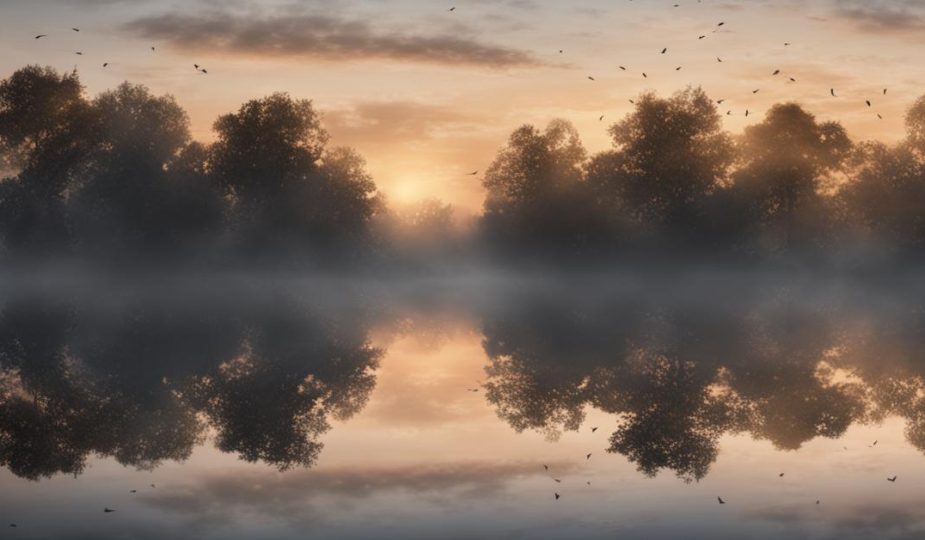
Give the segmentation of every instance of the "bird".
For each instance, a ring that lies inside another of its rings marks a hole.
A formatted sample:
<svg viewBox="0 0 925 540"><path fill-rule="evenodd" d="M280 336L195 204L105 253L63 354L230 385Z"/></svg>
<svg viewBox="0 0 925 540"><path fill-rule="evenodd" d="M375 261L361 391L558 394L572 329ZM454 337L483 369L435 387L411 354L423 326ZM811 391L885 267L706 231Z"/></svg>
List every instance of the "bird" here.
<svg viewBox="0 0 925 540"><path fill-rule="evenodd" d="M717 499L719 504L724 505L722 504L726 504L726 503L722 498L718 496Z"/></svg>
<svg viewBox="0 0 925 540"><path fill-rule="evenodd" d="M75 54L77 55L81 55L82 57L83 53L80 51L76 51Z"/></svg>
<svg viewBox="0 0 925 540"><path fill-rule="evenodd" d="M109 63L107 62L108 63L103 63L102 67L104 68L108 67Z"/></svg>
<svg viewBox="0 0 925 540"><path fill-rule="evenodd" d="M561 49L557 52L559 52L559 54L563 54L564 50Z"/></svg>
<svg viewBox="0 0 925 540"><path fill-rule="evenodd" d="M17 524L13 523L10 523L9 526L11 528L16 528L18 527Z"/></svg>
<svg viewBox="0 0 925 540"><path fill-rule="evenodd" d="M778 69L776 70L772 73L772 76L776 76L776 75L780 74L780 70Z"/></svg>
<svg viewBox="0 0 925 540"><path fill-rule="evenodd" d="M721 63L724 61L719 57L716 58L719 63Z"/></svg>
<svg viewBox="0 0 925 540"><path fill-rule="evenodd" d="M104 508L104 513L111 513L116 511L107 507Z"/></svg>
<svg viewBox="0 0 925 540"><path fill-rule="evenodd" d="M447 11L451 12L455 11L456 7L454 7L456 6L452 7Z"/></svg>
<svg viewBox="0 0 925 540"><path fill-rule="evenodd" d="M198 65L200 64L195 64L194 62L193 66L194 64L194 68L198 70L200 66Z"/></svg>
<svg viewBox="0 0 925 540"><path fill-rule="evenodd" d="M549 469L548 465L544 464L543 466L546 471L550 470Z"/></svg>
<svg viewBox="0 0 925 540"><path fill-rule="evenodd" d="M814 504L818 505L820 504L820 500L816 500L816 503Z"/></svg>
<svg viewBox="0 0 925 540"><path fill-rule="evenodd" d="M747 108L745 112L745 117L748 117L750 113L750 112Z"/></svg>
<svg viewBox="0 0 925 540"><path fill-rule="evenodd" d="M476 170L470 173L467 173L468 176L474 176L478 175L479 170Z"/></svg>
<svg viewBox="0 0 925 540"><path fill-rule="evenodd" d="M724 26L725 22L721 22L717 24L717 27L721 27Z"/></svg>
<svg viewBox="0 0 925 540"><path fill-rule="evenodd" d="M593 81L597 80L593 77L592 76L588 76L587 78L592 81Z"/></svg>
<svg viewBox="0 0 925 540"><path fill-rule="evenodd" d="M592 484L590 483L592 482L588 481L585 483L589 486Z"/></svg>
<svg viewBox="0 0 925 540"><path fill-rule="evenodd" d="M883 90L883 95L886 95L888 90L889 89L885 88Z"/></svg>
<svg viewBox="0 0 925 540"><path fill-rule="evenodd" d="M151 483L153 484L150 484L151 489L152 488L156 488L155 484Z"/></svg>
<svg viewBox="0 0 925 540"><path fill-rule="evenodd" d="M153 46L150 47L151 51L155 51L155 47Z"/></svg>
<svg viewBox="0 0 925 540"><path fill-rule="evenodd" d="M627 100L630 102L628 103L635 104L635 101L632 99Z"/></svg>
<svg viewBox="0 0 925 540"><path fill-rule="evenodd" d="M38 40L39 39L44 38L42 37L47 37L47 34L39 34L41 35L36 35L34 39Z"/></svg>
<svg viewBox="0 0 925 540"><path fill-rule="evenodd" d="M596 432L598 429L598 427L592 427L591 430L592 433Z"/></svg>
<svg viewBox="0 0 925 540"><path fill-rule="evenodd" d="M602 121L603 120L605 116L603 115L602 114L599 118L599 121Z"/></svg>
<svg viewBox="0 0 925 540"><path fill-rule="evenodd" d="M682 66L679 66L675 68L676 71L680 71L682 68Z"/></svg>
<svg viewBox="0 0 925 540"><path fill-rule="evenodd" d="M560 494L556 493L554 493L555 497L555 500L559 500L560 498Z"/></svg>
<svg viewBox="0 0 925 540"><path fill-rule="evenodd" d="M724 103L725 99L720 99L715 102L720 105Z"/></svg>
<svg viewBox="0 0 925 540"><path fill-rule="evenodd" d="M878 113L877 115L878 119L882 120L883 118L883 116L882 115Z"/></svg>
<svg viewBox="0 0 925 540"><path fill-rule="evenodd" d="M870 100L866 100L866 103L868 107L871 107L872 105Z"/></svg>
<svg viewBox="0 0 925 540"><path fill-rule="evenodd" d="M830 92L833 97L837 97L834 88L830 89Z"/></svg>
<svg viewBox="0 0 925 540"><path fill-rule="evenodd" d="M75 32L80 32L80 29L75 27L70 28Z"/></svg>
<svg viewBox="0 0 925 540"><path fill-rule="evenodd" d="M890 482L891 482L895 483L898 477L899 476L894 475L893 477L889 478L886 479Z"/></svg>
<svg viewBox="0 0 925 540"><path fill-rule="evenodd" d="M554 479L556 478L552 479L557 483L561 483L561 479Z"/></svg>
<svg viewBox="0 0 925 540"><path fill-rule="evenodd" d="M786 42L785 41L784 46L790 46L791 44L790 42Z"/></svg>
<svg viewBox="0 0 925 540"><path fill-rule="evenodd" d="M872 445L869 446L874 447L878 444L878 440L875 440L872 444Z"/></svg>
<svg viewBox="0 0 925 540"><path fill-rule="evenodd" d="M204 68L203 68L199 70L202 74L208 74L208 71Z"/></svg>
<svg viewBox="0 0 925 540"><path fill-rule="evenodd" d="M137 491L136 489L132 489L131 491L130 489L130 493L136 493Z"/></svg>
<svg viewBox="0 0 925 540"><path fill-rule="evenodd" d="M620 70L625 71L626 71L626 68L625 67L621 65L622 66L618 66Z"/></svg>
<svg viewBox="0 0 925 540"><path fill-rule="evenodd" d="M586 456L586 460L589 460L592 455L593 454L589 453Z"/></svg>
<svg viewBox="0 0 925 540"><path fill-rule="evenodd" d="M662 49L661 54L666 54L668 49L667 47Z"/></svg>
<svg viewBox="0 0 925 540"><path fill-rule="evenodd" d="M704 35L700 35L699 37L698 35L698 40L701 40L706 38L708 36Z"/></svg>
<svg viewBox="0 0 925 540"><path fill-rule="evenodd" d="M790 82L796 82L796 79L792 77L789 77Z"/></svg>
<svg viewBox="0 0 925 540"><path fill-rule="evenodd" d="M781 473L780 472L779 477L781 477L781 478L785 476L785 473Z"/></svg>
<svg viewBox="0 0 925 540"><path fill-rule="evenodd" d="M751 93L756 94L760 91L760 89L756 89Z"/></svg>

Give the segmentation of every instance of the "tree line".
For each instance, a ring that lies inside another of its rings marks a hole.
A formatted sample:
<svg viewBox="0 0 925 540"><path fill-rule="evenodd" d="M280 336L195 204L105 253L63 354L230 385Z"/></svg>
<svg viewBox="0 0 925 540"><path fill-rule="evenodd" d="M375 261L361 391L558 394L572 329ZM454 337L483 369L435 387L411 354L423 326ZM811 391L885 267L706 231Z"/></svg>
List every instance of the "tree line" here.
<svg viewBox="0 0 925 540"><path fill-rule="evenodd" d="M401 236L423 250L447 246L436 236L452 236L451 208L436 202L425 203L400 227L357 152L332 146L312 103L280 93L248 102L214 122L215 142L207 145L192 140L186 113L171 96L154 96L146 87L125 83L90 100L76 75L28 65L0 83L0 239L8 257L40 257L62 254L130 260L138 258L189 259L244 255L251 259L353 257L403 252ZM810 260L857 259L875 254L893 260L918 258L925 236L925 96L908 111L906 139L895 145L852 141L840 122L819 120L796 103L775 104L762 120L736 137L723 130L717 106L700 88L689 88L665 99L648 93L635 100L635 110L609 128L613 148L590 157L573 125L557 119L542 130L528 124L515 130L483 176L486 200L475 232L465 245L475 251L503 255L602 257L695 256L759 259L796 256Z"/></svg>

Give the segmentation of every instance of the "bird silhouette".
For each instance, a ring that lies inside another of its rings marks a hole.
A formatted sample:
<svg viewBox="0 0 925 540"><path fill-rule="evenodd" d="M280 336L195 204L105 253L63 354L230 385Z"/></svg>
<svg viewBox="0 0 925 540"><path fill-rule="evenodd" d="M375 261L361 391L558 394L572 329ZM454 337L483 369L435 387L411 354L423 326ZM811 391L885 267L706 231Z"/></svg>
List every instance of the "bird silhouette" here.
<svg viewBox="0 0 925 540"><path fill-rule="evenodd" d="M137 491L136 489L132 489L131 491L130 489L130 493L136 493Z"/></svg>
<svg viewBox="0 0 925 540"><path fill-rule="evenodd" d="M103 63L102 67L104 68L108 67L109 63L107 62L108 63Z"/></svg>
<svg viewBox="0 0 925 540"><path fill-rule="evenodd" d="M834 88L830 89L830 92L833 97L837 97Z"/></svg>
<svg viewBox="0 0 925 540"><path fill-rule="evenodd" d="M889 478L886 479L890 482L891 482L895 483L898 477L899 476L894 475L893 477Z"/></svg>
<svg viewBox="0 0 925 540"><path fill-rule="evenodd" d="M663 48L661 52L661 54L666 54L668 49L669 48Z"/></svg>
<svg viewBox="0 0 925 540"><path fill-rule="evenodd" d="M80 32L80 29L75 27L70 28L75 32Z"/></svg>
<svg viewBox="0 0 925 540"><path fill-rule="evenodd" d="M39 34L41 35L36 35L34 39L38 40L39 39L44 38L42 37L47 37L47 34Z"/></svg>
<svg viewBox="0 0 925 540"><path fill-rule="evenodd" d="M719 504L724 505L722 504L726 504L726 503L722 498L718 496L717 499Z"/></svg>
<svg viewBox="0 0 925 540"><path fill-rule="evenodd" d="M591 430L592 433L596 432L598 429L598 427L592 427Z"/></svg>
<svg viewBox="0 0 925 540"><path fill-rule="evenodd" d="M543 466L546 471L550 470L549 469L548 465L544 464Z"/></svg>
<svg viewBox="0 0 925 540"><path fill-rule="evenodd" d="M452 7L447 11L452 12L456 10L456 9L455 5L454 7Z"/></svg>
<svg viewBox="0 0 925 540"><path fill-rule="evenodd" d="M593 454L589 453L586 456L586 460L589 460L592 455Z"/></svg>
<svg viewBox="0 0 925 540"><path fill-rule="evenodd" d="M620 70L626 71L626 68L625 67L621 65L622 66L618 66Z"/></svg>
<svg viewBox="0 0 925 540"><path fill-rule="evenodd" d="M479 170L476 170L470 173L467 173L468 176L473 176L478 175Z"/></svg>
<svg viewBox="0 0 925 540"><path fill-rule="evenodd" d="M17 524L13 523L10 523L9 526L11 528L16 528L18 527Z"/></svg>
<svg viewBox="0 0 925 540"><path fill-rule="evenodd" d="M116 511L107 507L104 508L104 513L111 513Z"/></svg>
<svg viewBox="0 0 925 540"><path fill-rule="evenodd" d="M554 481L557 483L561 483L562 482L561 479L555 479L554 477Z"/></svg>
<svg viewBox="0 0 925 540"><path fill-rule="evenodd" d="M785 476L785 473L780 473L779 476L781 478Z"/></svg>
<svg viewBox="0 0 925 540"><path fill-rule="evenodd" d="M603 120L605 116L603 115L602 114L599 118L599 121L602 121Z"/></svg>
<svg viewBox="0 0 925 540"><path fill-rule="evenodd" d="M592 76L588 76L587 78L592 81L593 81L597 80L593 77Z"/></svg>
<svg viewBox="0 0 925 540"><path fill-rule="evenodd" d="M780 74L780 70L778 69L776 70L772 73L772 76L776 76L776 75Z"/></svg>
<svg viewBox="0 0 925 540"><path fill-rule="evenodd" d="M559 500L560 498L560 494L556 493L554 493L555 497L555 500Z"/></svg>

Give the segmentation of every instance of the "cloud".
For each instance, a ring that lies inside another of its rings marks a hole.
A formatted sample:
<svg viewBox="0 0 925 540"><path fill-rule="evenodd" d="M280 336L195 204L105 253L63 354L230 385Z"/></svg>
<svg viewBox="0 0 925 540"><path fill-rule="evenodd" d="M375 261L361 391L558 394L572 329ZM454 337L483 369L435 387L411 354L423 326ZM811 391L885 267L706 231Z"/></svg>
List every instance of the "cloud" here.
<svg viewBox="0 0 925 540"><path fill-rule="evenodd" d="M332 61L386 60L495 68L528 67L542 64L532 54L517 49L485 43L463 32L424 35L395 30L379 30L363 20L334 16L303 13L291 13L266 16L248 16L214 12L189 16L176 13L139 18L124 24L123 29L142 38L164 43L178 49L208 54L229 53L260 57L288 57L311 58Z"/></svg>
<svg viewBox="0 0 925 540"><path fill-rule="evenodd" d="M843 19L855 23L858 28L865 31L884 34L925 30L925 1L919 0L838 0L835 9L836 14Z"/></svg>
<svg viewBox="0 0 925 540"><path fill-rule="evenodd" d="M390 467L348 467L323 470L306 470L276 474L257 470L208 473L185 484L164 489L138 497L143 503L158 509L191 517L197 526L227 524L236 516L248 515L271 516L284 521L319 521L322 514L312 505L322 505L325 501L336 503L341 510L355 502L386 493L408 492L452 505L467 499L474 500L503 490L510 481L542 474L543 468L539 463L517 462L472 462ZM564 463L549 463L562 474L576 469L573 464Z"/></svg>

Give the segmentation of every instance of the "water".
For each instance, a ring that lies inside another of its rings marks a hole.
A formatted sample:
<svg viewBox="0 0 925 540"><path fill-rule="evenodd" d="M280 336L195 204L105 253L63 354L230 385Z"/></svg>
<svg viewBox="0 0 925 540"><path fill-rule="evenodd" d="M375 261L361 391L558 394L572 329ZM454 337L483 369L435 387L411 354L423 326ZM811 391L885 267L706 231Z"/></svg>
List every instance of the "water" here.
<svg viewBox="0 0 925 540"><path fill-rule="evenodd" d="M914 277L883 280L695 272L679 274L606 273L550 277L485 271L455 275L376 278L232 275L145 279L86 278L6 280L0 329L0 519L19 525L3 531L9 538L779 538L919 538L925 531L921 483L925 478L924 297Z"/></svg>

